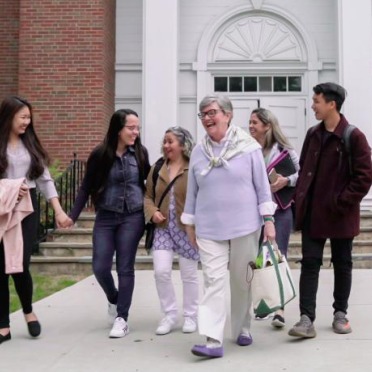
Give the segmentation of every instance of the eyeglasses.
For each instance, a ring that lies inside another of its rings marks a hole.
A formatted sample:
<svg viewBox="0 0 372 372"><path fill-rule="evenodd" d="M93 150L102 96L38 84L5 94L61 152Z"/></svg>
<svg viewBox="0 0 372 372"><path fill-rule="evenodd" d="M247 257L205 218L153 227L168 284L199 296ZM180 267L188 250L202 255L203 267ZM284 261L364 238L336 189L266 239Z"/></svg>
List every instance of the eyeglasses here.
<svg viewBox="0 0 372 372"><path fill-rule="evenodd" d="M132 132L135 131L136 131L140 132L141 128L142 127L136 126L124 126L124 128L125 128Z"/></svg>
<svg viewBox="0 0 372 372"><path fill-rule="evenodd" d="M215 117L218 111L220 111L224 112L224 110L218 109L212 109L206 112L201 112L196 115L201 119L204 119L208 114L209 118L211 118Z"/></svg>

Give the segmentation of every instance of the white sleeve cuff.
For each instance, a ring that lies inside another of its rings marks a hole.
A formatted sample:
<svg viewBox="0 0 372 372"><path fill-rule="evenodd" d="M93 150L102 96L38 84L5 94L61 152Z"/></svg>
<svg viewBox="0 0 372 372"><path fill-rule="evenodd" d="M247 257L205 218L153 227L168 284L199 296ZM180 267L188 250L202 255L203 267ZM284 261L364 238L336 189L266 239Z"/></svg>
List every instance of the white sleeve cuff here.
<svg viewBox="0 0 372 372"><path fill-rule="evenodd" d="M194 225L195 223L195 215L188 214L184 213L182 213L181 218L181 222L186 225Z"/></svg>
<svg viewBox="0 0 372 372"><path fill-rule="evenodd" d="M274 215L275 212L277 208L277 204L271 201L270 202L266 202L259 204L259 212L261 216L268 215Z"/></svg>

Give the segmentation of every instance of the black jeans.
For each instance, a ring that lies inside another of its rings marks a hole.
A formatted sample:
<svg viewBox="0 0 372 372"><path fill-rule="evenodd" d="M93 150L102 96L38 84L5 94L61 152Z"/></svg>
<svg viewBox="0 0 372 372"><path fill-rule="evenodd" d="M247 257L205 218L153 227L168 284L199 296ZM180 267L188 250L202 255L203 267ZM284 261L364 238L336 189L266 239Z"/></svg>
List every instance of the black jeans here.
<svg viewBox="0 0 372 372"><path fill-rule="evenodd" d="M306 223L302 232L302 253L300 283L300 311L301 315L306 314L313 322L316 317L316 298L318 286L319 273L323 258L323 252L326 239L314 239L309 237L308 230L308 223ZM341 311L347 314L348 300L350 295L352 282L352 248L353 238L347 239L336 239L330 238L331 248L331 259L334 270L334 290L333 292L334 300L333 304L334 312Z"/></svg>
<svg viewBox="0 0 372 372"><path fill-rule="evenodd" d="M32 306L33 284L31 275L29 269L30 261L32 250L37 238L37 226L38 222L37 215L34 211L22 221L22 228L24 248L23 251L23 272L21 273L11 274L14 282L16 291L19 297L24 314L28 314L32 312ZM7 328L10 326L9 311L10 302L9 295L9 275L5 273L5 262L3 242L1 240L0 245L0 328ZM37 205L35 189L30 189L30 193L34 210L36 210Z"/></svg>

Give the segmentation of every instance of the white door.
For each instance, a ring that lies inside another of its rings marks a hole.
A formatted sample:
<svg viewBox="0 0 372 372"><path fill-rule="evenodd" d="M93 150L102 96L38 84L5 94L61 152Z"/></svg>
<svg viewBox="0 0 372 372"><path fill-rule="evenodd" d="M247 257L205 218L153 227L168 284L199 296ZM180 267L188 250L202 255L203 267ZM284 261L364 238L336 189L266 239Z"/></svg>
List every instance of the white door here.
<svg viewBox="0 0 372 372"><path fill-rule="evenodd" d="M273 112L278 119L280 127L296 151L299 156L300 154L306 131L306 122L305 99L281 98L272 98L270 97L261 99L260 106L268 109Z"/></svg>
<svg viewBox="0 0 372 372"><path fill-rule="evenodd" d="M252 110L258 107L266 108L273 112L278 119L281 127L283 131L298 154L299 156L306 131L306 123L305 100L304 98L294 99L296 98L269 97L265 97L257 99L243 99L240 97L231 97L234 109L234 115L232 123L245 129L248 130L249 118Z"/></svg>
<svg viewBox="0 0 372 372"><path fill-rule="evenodd" d="M231 123L242 128L248 131L249 122L250 114L255 108L259 107L259 99L246 99L236 98L230 97L231 101L233 105L233 111L234 115Z"/></svg>

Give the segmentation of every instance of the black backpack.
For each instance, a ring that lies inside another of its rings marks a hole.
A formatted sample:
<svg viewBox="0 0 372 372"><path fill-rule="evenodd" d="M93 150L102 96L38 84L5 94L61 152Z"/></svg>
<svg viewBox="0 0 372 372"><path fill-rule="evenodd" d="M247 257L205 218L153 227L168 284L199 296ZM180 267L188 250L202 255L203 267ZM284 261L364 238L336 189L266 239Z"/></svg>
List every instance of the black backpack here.
<svg viewBox="0 0 372 372"><path fill-rule="evenodd" d="M353 125L349 124L345 129L342 135L342 137L341 142L343 146L348 157L349 168L349 172L351 176L353 172L352 159L352 154L350 142L350 138L352 133L356 127ZM310 131L311 135L320 124L311 128L311 133ZM339 169L341 165L341 160L342 154L340 151L340 154Z"/></svg>

